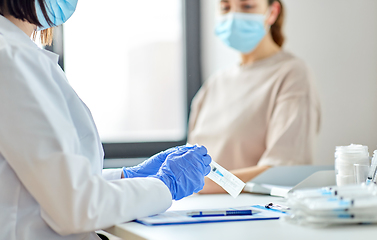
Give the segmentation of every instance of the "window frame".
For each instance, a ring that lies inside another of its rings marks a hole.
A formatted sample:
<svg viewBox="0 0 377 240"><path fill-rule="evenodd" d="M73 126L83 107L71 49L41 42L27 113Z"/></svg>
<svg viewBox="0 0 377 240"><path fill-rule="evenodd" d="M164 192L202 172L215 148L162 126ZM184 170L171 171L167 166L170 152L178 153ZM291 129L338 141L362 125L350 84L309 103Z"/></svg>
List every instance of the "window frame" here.
<svg viewBox="0 0 377 240"><path fill-rule="evenodd" d="M186 144L187 140L188 120L190 110L191 102L196 93L202 85L201 62L201 15L200 0L182 0L183 20L184 57L184 75L186 83L186 89L187 97L186 101L187 105L186 120L186 135L181 141L172 141L168 142L164 141L158 142L137 142L115 143L102 143L105 153L105 159L124 158L143 158L151 156L154 154L171 147ZM59 64L64 71L64 41L63 30L64 26L60 26L55 29L53 42L51 46L47 46L46 49L59 54Z"/></svg>

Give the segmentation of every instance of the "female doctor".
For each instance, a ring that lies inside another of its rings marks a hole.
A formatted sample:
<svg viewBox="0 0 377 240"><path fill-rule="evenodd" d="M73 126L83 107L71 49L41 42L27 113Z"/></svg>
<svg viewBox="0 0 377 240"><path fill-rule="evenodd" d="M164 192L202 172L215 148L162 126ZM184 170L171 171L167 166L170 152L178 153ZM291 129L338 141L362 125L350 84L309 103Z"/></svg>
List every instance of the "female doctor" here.
<svg viewBox="0 0 377 240"><path fill-rule="evenodd" d="M167 150L152 157L136 167L106 171L102 170L103 151L99 137L90 112L68 83L63 71L57 66L58 56L52 53L39 48L30 38L36 30L41 30L42 40L48 42L50 36L50 26L57 26L66 21L75 11L77 0L0 0L0 183L0 213L1 239L13 240L26 239L99 239L93 231L106 228L119 223L165 211L171 205L172 199L178 200L202 189L204 184L204 176L209 173L211 159L204 146L182 146Z"/></svg>

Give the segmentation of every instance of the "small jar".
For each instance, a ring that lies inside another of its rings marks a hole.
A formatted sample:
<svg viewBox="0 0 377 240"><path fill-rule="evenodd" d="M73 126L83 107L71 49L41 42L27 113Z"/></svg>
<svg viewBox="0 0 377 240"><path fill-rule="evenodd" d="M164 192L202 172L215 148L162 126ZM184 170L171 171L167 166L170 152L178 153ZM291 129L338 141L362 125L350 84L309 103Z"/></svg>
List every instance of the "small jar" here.
<svg viewBox="0 0 377 240"><path fill-rule="evenodd" d="M336 182L338 186L348 185L356 183L354 169L354 164L363 165L370 165L368 147L361 145L352 144L348 146L337 146L335 153L335 166Z"/></svg>

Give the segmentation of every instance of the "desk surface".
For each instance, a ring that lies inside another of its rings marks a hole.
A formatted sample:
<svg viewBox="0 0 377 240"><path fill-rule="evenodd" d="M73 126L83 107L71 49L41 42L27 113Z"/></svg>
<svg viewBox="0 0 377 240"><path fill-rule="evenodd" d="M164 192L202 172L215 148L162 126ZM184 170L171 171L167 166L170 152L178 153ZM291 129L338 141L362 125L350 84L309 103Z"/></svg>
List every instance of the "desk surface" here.
<svg viewBox="0 0 377 240"><path fill-rule="evenodd" d="M131 240L155 239L174 240L178 239L183 240L202 240L217 239L215 240L230 239L238 240L245 239L274 239L307 240L330 239L334 240L359 239L368 239L372 236L377 236L377 225L360 225L340 226L324 228L305 227L288 223L282 220L266 220L262 221L229 222L162 226L145 226L139 223L131 222L117 225L105 231L124 239ZM243 193L238 198L234 199L229 195L224 194L210 195L194 195L173 203L172 207L168 210L179 210L200 209L245 206L257 204L266 204L270 202L284 204L284 199L280 198L260 195L248 194Z"/></svg>

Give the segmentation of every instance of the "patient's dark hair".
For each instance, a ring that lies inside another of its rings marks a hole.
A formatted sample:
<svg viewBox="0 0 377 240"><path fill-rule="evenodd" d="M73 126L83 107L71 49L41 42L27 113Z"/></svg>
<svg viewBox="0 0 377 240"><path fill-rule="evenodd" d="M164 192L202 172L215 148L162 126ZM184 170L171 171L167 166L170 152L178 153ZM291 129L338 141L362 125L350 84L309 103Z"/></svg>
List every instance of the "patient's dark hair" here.
<svg viewBox="0 0 377 240"><path fill-rule="evenodd" d="M49 17L48 17L45 0L5 0L0 0L0 14L4 16L5 15L10 15L17 19L28 22L37 26L42 26L38 19L35 5L37 1L41 7L42 12L48 24L52 26L53 24ZM50 28L45 30L41 31L41 38L42 44L50 44L52 40L52 29Z"/></svg>
<svg viewBox="0 0 377 240"><path fill-rule="evenodd" d="M269 5L271 5L275 2L277 2L279 3L281 7L281 11L275 22L271 27L271 34L273 39L277 45L282 46L284 42L285 38L283 33L282 30L284 19L285 12L281 0L268 0Z"/></svg>

